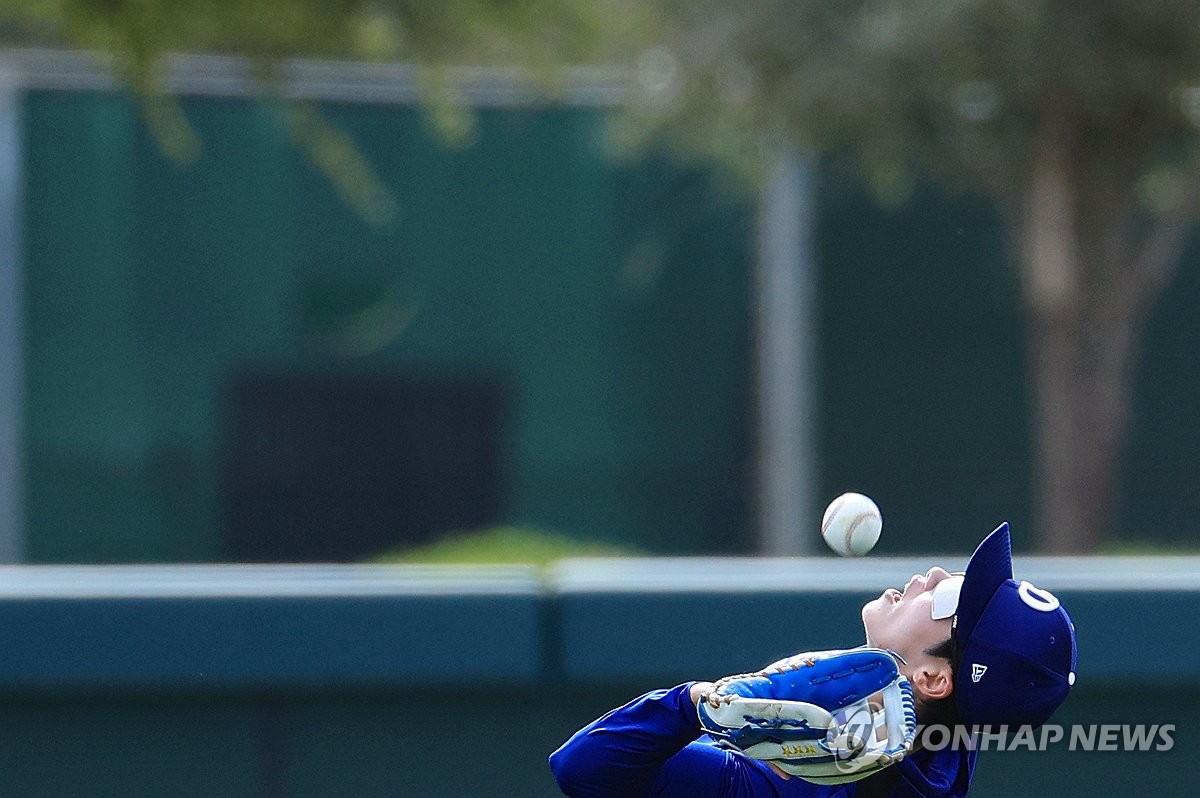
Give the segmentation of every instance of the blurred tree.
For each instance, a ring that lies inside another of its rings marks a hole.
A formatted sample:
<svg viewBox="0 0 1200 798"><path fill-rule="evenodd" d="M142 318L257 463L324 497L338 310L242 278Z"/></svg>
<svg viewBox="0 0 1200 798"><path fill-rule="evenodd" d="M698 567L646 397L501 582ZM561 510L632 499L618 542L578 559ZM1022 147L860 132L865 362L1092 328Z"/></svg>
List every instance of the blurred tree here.
<svg viewBox="0 0 1200 798"><path fill-rule="evenodd" d="M449 138L465 136L472 121L461 105L451 67L520 66L548 91L555 87L565 63L596 62L627 58L641 36L656 28L648 8L623 0L294 0L0 0L0 45L70 47L107 54L118 77L141 97L144 116L167 153L185 161L195 156L198 144L172 99L162 91L167 53L229 54L252 58L267 86L279 77L276 69L285 59L299 57L344 59L371 62L407 62L418 66L430 120ZM340 177L327 167L333 151L344 151L338 158L347 163L345 143L307 108L290 112L298 142L336 183Z"/></svg>
<svg viewBox="0 0 1200 798"><path fill-rule="evenodd" d="M1111 535L1122 450L1129 426L1132 376L1144 320L1175 272L1200 199L1200 1L1061 3L1044 0L848 0L836 4L814 0L403 0L0 0L0 34L11 41L67 44L112 52L133 84L152 88L159 55L171 51L239 52L260 58L265 65L291 54L414 61L424 64L521 64L547 75L565 63L636 64L637 108L652 129L724 157L766 164L754 144L789 142L802 149L851 149L881 195L900 198L917 175L932 176L955 188L985 191L995 200L1021 277L1034 377L1039 524L1046 551L1090 551Z"/></svg>
<svg viewBox="0 0 1200 798"><path fill-rule="evenodd" d="M626 25L646 26L651 18L615 0L103 0L0 0L0 40L22 44L68 45L116 55L129 76L150 76L162 54L172 52L234 53L269 60L297 56L350 58L372 61L406 59L428 64L469 62L473 65L513 64L559 66L563 59L606 55L628 38ZM622 5L620 14L612 13L614 3Z"/></svg>
<svg viewBox="0 0 1200 798"><path fill-rule="evenodd" d="M1013 262L1019 266L1034 386L1035 489L1042 550L1058 552L1090 552L1112 535L1122 452L1130 424L1133 375L1145 319L1176 271L1200 203L1200 3L1190 1L1070 3L1036 0L990 2L983 0L858 0L833 4L810 0L756 0L746 3L681 4L673 39L652 58L671 111L659 120L699 145L721 150L753 131L772 131L806 148L851 150L882 195L901 196L916 176L933 176L952 188L986 192L998 207ZM713 115L713 98L721 99L722 116ZM704 129L681 121L709 119Z"/></svg>
<svg viewBox="0 0 1200 798"><path fill-rule="evenodd" d="M79 48L108 56L118 79L139 96L142 114L164 153L183 163L195 159L201 145L175 101L164 89L168 53L231 54L252 59L266 88L287 77L277 69L289 58L332 58L371 62L405 62L415 65L429 120L449 140L468 138L473 121L458 92L454 67L519 66L549 94L558 86L564 64L626 58L639 37L630 31L653 31L653 19L644 8L621 0L159 0L0 0L0 45ZM296 143L327 176L345 200L371 224L387 224L391 199L350 138L300 101L292 101L284 114Z"/></svg>

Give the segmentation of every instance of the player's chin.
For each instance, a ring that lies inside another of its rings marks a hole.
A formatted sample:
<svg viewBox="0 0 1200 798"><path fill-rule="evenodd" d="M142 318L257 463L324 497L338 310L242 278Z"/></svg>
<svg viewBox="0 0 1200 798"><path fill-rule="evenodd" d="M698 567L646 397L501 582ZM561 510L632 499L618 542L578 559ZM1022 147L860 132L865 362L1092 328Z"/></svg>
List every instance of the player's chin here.
<svg viewBox="0 0 1200 798"><path fill-rule="evenodd" d="M889 603L886 594L864 604L861 610L861 616L864 626L869 633L874 619L882 617L886 611Z"/></svg>

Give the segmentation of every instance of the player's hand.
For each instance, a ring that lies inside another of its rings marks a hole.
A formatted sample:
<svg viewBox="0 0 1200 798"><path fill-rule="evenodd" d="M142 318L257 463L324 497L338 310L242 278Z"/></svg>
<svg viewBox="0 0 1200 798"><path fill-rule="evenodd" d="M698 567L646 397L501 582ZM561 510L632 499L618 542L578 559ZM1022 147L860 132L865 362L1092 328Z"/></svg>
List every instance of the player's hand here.
<svg viewBox="0 0 1200 798"><path fill-rule="evenodd" d="M710 682L697 682L689 689L689 697L693 706L696 707L703 696L715 687L714 683Z"/></svg>
<svg viewBox="0 0 1200 798"><path fill-rule="evenodd" d="M704 695L714 690L715 684L711 682L698 682L693 684L689 691L689 697L694 707L702 700ZM765 763L772 771L778 777L785 780L792 778L792 775L781 769L778 765L771 761L765 761Z"/></svg>

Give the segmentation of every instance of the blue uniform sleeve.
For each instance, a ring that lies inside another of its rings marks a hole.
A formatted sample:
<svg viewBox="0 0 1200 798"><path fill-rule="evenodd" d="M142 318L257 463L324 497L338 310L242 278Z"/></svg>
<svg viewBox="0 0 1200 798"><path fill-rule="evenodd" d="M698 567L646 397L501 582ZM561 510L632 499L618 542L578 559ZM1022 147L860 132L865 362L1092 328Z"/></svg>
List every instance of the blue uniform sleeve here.
<svg viewBox="0 0 1200 798"><path fill-rule="evenodd" d="M900 773L899 782L889 798L963 798L967 793L972 781L978 752L974 749L960 750L947 748L937 751L920 750L912 754L896 766Z"/></svg>
<svg viewBox="0 0 1200 798"><path fill-rule="evenodd" d="M580 730L550 756L550 765L560 789L571 798L775 798L779 796L802 798L829 798L847 793L841 789L822 788L796 779L785 780L774 774L767 766L699 739L701 730L688 693L692 682L666 690L654 691L608 713Z"/></svg>
<svg viewBox="0 0 1200 798"><path fill-rule="evenodd" d="M608 798L649 796L659 772L666 762L700 734L699 724L688 696L691 682L668 690L653 691L607 713L578 731L550 756L550 766L561 790L572 798Z"/></svg>

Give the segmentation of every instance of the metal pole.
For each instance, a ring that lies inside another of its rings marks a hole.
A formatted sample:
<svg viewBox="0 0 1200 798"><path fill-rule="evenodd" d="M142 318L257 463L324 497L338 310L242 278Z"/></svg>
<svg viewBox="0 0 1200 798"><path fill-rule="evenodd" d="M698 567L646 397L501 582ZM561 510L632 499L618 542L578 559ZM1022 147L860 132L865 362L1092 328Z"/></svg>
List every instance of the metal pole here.
<svg viewBox="0 0 1200 798"><path fill-rule="evenodd" d="M819 536L820 519L814 516L813 415L812 405L814 324L812 311L814 272L811 249L813 164L787 152L781 154L762 195L758 233L758 253L755 286L755 312L758 394L758 524L763 555L788 556L814 553Z"/></svg>
<svg viewBox="0 0 1200 798"><path fill-rule="evenodd" d="M0 563L15 563L21 560L24 547L23 520L23 502L24 484L22 463L23 335L20 256L21 182L20 92L18 74L0 64Z"/></svg>

